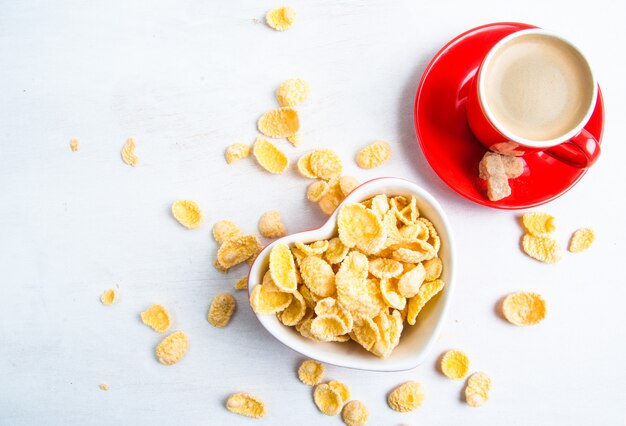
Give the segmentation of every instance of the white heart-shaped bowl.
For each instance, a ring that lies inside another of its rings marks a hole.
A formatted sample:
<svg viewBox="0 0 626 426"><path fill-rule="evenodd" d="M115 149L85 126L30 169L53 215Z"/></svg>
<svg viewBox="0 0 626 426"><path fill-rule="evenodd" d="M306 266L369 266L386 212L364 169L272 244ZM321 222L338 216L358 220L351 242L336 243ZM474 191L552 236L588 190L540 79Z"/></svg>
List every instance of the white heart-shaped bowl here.
<svg viewBox="0 0 626 426"><path fill-rule="evenodd" d="M282 237L267 246L260 252L249 273L249 292L257 284L261 283L264 274L268 267L270 249L279 242L292 246L297 240L306 243L324 239L329 239L337 235L336 224L338 211L346 204L361 202L378 194L397 195L415 195L420 213L431 221L438 231L441 241L439 256L442 260L444 266L442 276L445 286L441 293L431 300L420 313L414 326L405 325L399 344L387 359L381 359L366 351L359 345L352 341L344 343L332 342L317 342L303 337L292 327L288 327L279 322L275 315L257 315L258 320L268 332L285 345L307 357L326 363L344 367L374 371L400 371L414 368L423 362L438 338L451 302L454 286L454 240L449 222L439 203L426 191L412 182L398 178L379 178L364 183L349 194L323 225L319 228Z"/></svg>

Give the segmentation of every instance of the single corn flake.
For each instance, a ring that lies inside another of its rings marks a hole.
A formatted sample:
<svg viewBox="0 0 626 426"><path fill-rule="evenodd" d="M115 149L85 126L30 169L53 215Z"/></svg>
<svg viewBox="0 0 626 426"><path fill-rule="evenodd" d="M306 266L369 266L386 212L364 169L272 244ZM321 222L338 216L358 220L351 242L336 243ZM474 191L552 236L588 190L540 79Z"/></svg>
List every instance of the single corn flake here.
<svg viewBox="0 0 626 426"><path fill-rule="evenodd" d="M329 149L319 149L312 152L309 161L309 167L315 176L322 179L327 180L337 177L341 174L343 168L341 160L335 152Z"/></svg>
<svg viewBox="0 0 626 426"><path fill-rule="evenodd" d="M296 242L295 245L298 250L306 256L320 256L328 249L329 243L327 240L320 240L307 245L301 242Z"/></svg>
<svg viewBox="0 0 626 426"><path fill-rule="evenodd" d="M102 294L100 299L102 304L107 305L112 305L117 299L117 295L118 297L117 291L114 289L108 289Z"/></svg>
<svg viewBox="0 0 626 426"><path fill-rule="evenodd" d="M395 388L388 396L388 404L391 409L400 412L407 412L412 411L421 406L425 398L425 391L423 386L418 382L414 381L410 381Z"/></svg>
<svg viewBox="0 0 626 426"><path fill-rule="evenodd" d="M359 183L357 179L351 176L342 176L339 178L339 182L340 188L344 196L346 196L351 192L357 187L359 186Z"/></svg>
<svg viewBox="0 0 626 426"><path fill-rule="evenodd" d="M231 164L236 161L249 156L250 154L250 145L235 143L237 144L232 144L228 146L225 152L225 158L227 163Z"/></svg>
<svg viewBox="0 0 626 426"><path fill-rule="evenodd" d="M320 200L318 204L320 208L324 213L328 215L332 214L339 205L344 198L344 196L340 188L339 183L335 180L331 180L329 183L329 189Z"/></svg>
<svg viewBox="0 0 626 426"><path fill-rule="evenodd" d="M234 287L235 290L247 290L248 288L248 275L246 275L238 280L235 284Z"/></svg>
<svg viewBox="0 0 626 426"><path fill-rule="evenodd" d="M224 243L225 241L234 237L241 234L240 230L236 224L229 220L222 220L214 225L212 230L214 239L220 244Z"/></svg>
<svg viewBox="0 0 626 426"><path fill-rule="evenodd" d="M284 31L288 29L292 26L294 22L296 17L296 13L294 9L290 7L283 6L270 10L266 15L266 19L267 25L277 31Z"/></svg>
<svg viewBox="0 0 626 426"><path fill-rule="evenodd" d="M328 297L334 295L336 291L335 282L335 274L330 265L319 256L307 256L302 261L300 265L300 272L304 283L312 293L320 297Z"/></svg>
<svg viewBox="0 0 626 426"><path fill-rule="evenodd" d="M292 299L289 305L283 310L277 314L278 319L286 326L294 326L298 324L306 314L307 307L306 302L300 292L296 291L292 293Z"/></svg>
<svg viewBox="0 0 626 426"><path fill-rule="evenodd" d="M193 229L197 228L202 224L203 218L203 213L199 206L195 201L189 200L179 200L172 203L171 210L174 217L180 224L189 229Z"/></svg>
<svg viewBox="0 0 626 426"><path fill-rule="evenodd" d="M441 259L436 257L423 262L422 264L425 270L425 274L424 281L432 281L440 277L443 269L443 265Z"/></svg>
<svg viewBox="0 0 626 426"><path fill-rule="evenodd" d="M370 351L377 342L381 340L381 335L377 324L370 318L366 316L358 315L354 320L354 325L350 335L353 340L365 348L366 350Z"/></svg>
<svg viewBox="0 0 626 426"><path fill-rule="evenodd" d="M312 360L305 360L300 366L298 370L298 376L301 382L305 384L313 386L319 384L323 378L325 370L324 365L319 362Z"/></svg>
<svg viewBox="0 0 626 426"><path fill-rule="evenodd" d="M260 219L258 225L259 231L261 235L267 238L278 238L286 235L286 230L284 225L282 222L281 213L277 210L272 210L263 214Z"/></svg>
<svg viewBox="0 0 626 426"><path fill-rule="evenodd" d="M142 322L152 328L156 331L161 333L166 331L171 325L171 320L169 312L166 308L159 304L154 304L145 311L141 313L141 318Z"/></svg>
<svg viewBox="0 0 626 426"><path fill-rule="evenodd" d="M103 383L99 385L100 390L107 391L108 389L108 385L104 383Z"/></svg>
<svg viewBox="0 0 626 426"><path fill-rule="evenodd" d="M266 415L266 407L263 401L251 395L244 393L236 393L229 396L226 403L226 408L230 411L234 413L253 418L260 418Z"/></svg>
<svg viewBox="0 0 626 426"><path fill-rule="evenodd" d="M330 416L335 416L341 411L344 402L340 394L326 383L324 384L319 384L315 387L314 394L314 401L319 410L324 414Z"/></svg>
<svg viewBox="0 0 626 426"><path fill-rule="evenodd" d="M368 419L369 413L367 407L361 402L357 400L354 400L347 403L344 407L342 413L342 417L345 424L349 426L361 426L365 425Z"/></svg>
<svg viewBox="0 0 626 426"><path fill-rule="evenodd" d="M236 300L230 293L219 293L212 301L207 318L210 324L218 328L225 327L229 322L236 308Z"/></svg>
<svg viewBox="0 0 626 426"><path fill-rule="evenodd" d="M350 331L345 323L338 315L332 314L327 314L315 317L311 324L311 333L318 341L331 341L336 337L347 333Z"/></svg>
<svg viewBox="0 0 626 426"><path fill-rule="evenodd" d="M134 138L130 137L132 138L128 138L121 151L121 156L124 162L130 166L135 167L138 162L138 158L134 151L136 146Z"/></svg>
<svg viewBox="0 0 626 426"><path fill-rule="evenodd" d="M390 279L380 279L380 288L383 299L388 306L394 309L401 310L406 306L406 298L400 295L397 286L396 280Z"/></svg>
<svg viewBox="0 0 626 426"><path fill-rule="evenodd" d="M305 80L298 78L293 78L285 81L281 84L276 93L276 96L280 105L284 107L294 107L305 101L308 96L310 89L308 84Z"/></svg>
<svg viewBox="0 0 626 426"><path fill-rule="evenodd" d="M519 292L507 296L503 301L501 309L504 317L513 324L520 326L527 326L536 324L542 321L546 315L546 303L542 296L538 294L529 292Z"/></svg>
<svg viewBox="0 0 626 426"><path fill-rule="evenodd" d="M253 146L253 154L257 161L264 169L273 174L281 174L286 170L289 164L289 161L285 154L269 141L261 137L258 137Z"/></svg>
<svg viewBox="0 0 626 426"><path fill-rule="evenodd" d="M491 378L486 373L478 372L471 375L468 380L465 390L465 396L467 404L472 407L478 407L484 404L488 400L491 387Z"/></svg>
<svg viewBox="0 0 626 426"><path fill-rule="evenodd" d="M228 269L245 261L252 256L256 255L262 246L257 236L250 234L240 234L242 235L237 235L225 241L218 250L217 255L217 259L222 268Z"/></svg>
<svg viewBox="0 0 626 426"><path fill-rule="evenodd" d="M258 284L252 290L250 297L250 304L254 312L258 314L275 314L287 308L290 304L292 300L292 294L279 291L274 291L267 286Z"/></svg>
<svg viewBox="0 0 626 426"><path fill-rule="evenodd" d="M373 212L360 204L345 205L340 211L338 217L338 231L339 237L345 246L352 248L355 247L365 253L368 254L374 253L382 248L385 243L387 237L387 233L380 218Z"/></svg>
<svg viewBox="0 0 626 426"><path fill-rule="evenodd" d="M535 212L531 213L527 213L522 216L523 225L529 234L538 237L549 237L552 232L556 229L554 216L544 213L538 213Z"/></svg>
<svg viewBox="0 0 626 426"><path fill-rule="evenodd" d="M344 245L338 237L336 237L329 240L329 244L327 249L324 254L324 256L328 263L332 264L336 264L341 263L348 253L349 248Z"/></svg>
<svg viewBox="0 0 626 426"><path fill-rule="evenodd" d="M414 296L418 293L419 289L424 281L426 276L426 271L423 265L421 263L416 266L410 270L406 272L399 278L397 286L399 294L404 297L410 298Z"/></svg>
<svg viewBox="0 0 626 426"><path fill-rule="evenodd" d="M460 379L466 376L469 368L469 358L465 353L459 350L449 350L441 357L440 364L440 369L444 375L453 380Z"/></svg>
<svg viewBox="0 0 626 426"><path fill-rule="evenodd" d="M391 148L388 142L380 140L382 141L377 141L365 147L359 151L356 157L356 162L359 167L366 169L376 168L391 158L392 152Z"/></svg>
<svg viewBox="0 0 626 426"><path fill-rule="evenodd" d="M187 335L182 331L175 331L160 342L156 349L156 355L158 360L163 364L168 365L172 365L180 361L180 360L185 354L189 346L189 341Z"/></svg>
<svg viewBox="0 0 626 426"><path fill-rule="evenodd" d="M331 381L329 382L328 383L329 387L337 392L338 392L341 397L343 402L349 401L350 397L350 392L348 387L344 383L337 381Z"/></svg>
<svg viewBox="0 0 626 426"><path fill-rule="evenodd" d="M310 151L299 158L297 165L298 170L301 175L305 177L314 179L317 177L311 169L310 162L311 157L314 151Z"/></svg>
<svg viewBox="0 0 626 426"><path fill-rule="evenodd" d="M299 117L297 112L295 109L288 107L282 107L267 111L259 119L257 123L258 130L264 135L273 138L283 138L291 136L297 133L299 129Z"/></svg>
<svg viewBox="0 0 626 426"><path fill-rule="evenodd" d="M433 281L425 282L421 285L417 294L413 297L409 299L408 308L407 321L409 325L414 325L417 317L420 312L425 305L429 301L443 289L445 285L443 280L438 279Z"/></svg>
<svg viewBox="0 0 626 426"><path fill-rule="evenodd" d="M395 278L401 275L403 271L403 267L402 263L392 259L384 258L374 258L369 261L368 269L369 267L369 273L377 278L382 279Z"/></svg>
<svg viewBox="0 0 626 426"><path fill-rule="evenodd" d="M307 199L313 202L319 202L324 196L328 191L330 187L326 181L322 180L319 180L309 185L307 189Z"/></svg>
<svg viewBox="0 0 626 426"><path fill-rule="evenodd" d="M295 262L292 254L289 248L286 244L277 244L271 249L270 253L269 268L272 280L281 291L290 293L296 291L297 287L297 283Z"/></svg>
<svg viewBox="0 0 626 426"><path fill-rule="evenodd" d="M288 142L292 144L294 147L298 147L301 143L301 138L300 134L296 134L289 136L286 138Z"/></svg>
<svg viewBox="0 0 626 426"><path fill-rule="evenodd" d="M589 228L583 228L578 230L572 235L569 246L569 251L573 253L581 252L589 248L592 244L595 238L595 235L593 230Z"/></svg>
<svg viewBox="0 0 626 426"><path fill-rule="evenodd" d="M562 252L560 244L554 239L550 237L538 237L528 234L524 234L522 241L522 248L527 255L539 261L546 263L555 263L561 260Z"/></svg>
<svg viewBox="0 0 626 426"><path fill-rule="evenodd" d="M69 143L71 151L74 152L78 151L80 148L80 142L78 139L74 138L72 138Z"/></svg>

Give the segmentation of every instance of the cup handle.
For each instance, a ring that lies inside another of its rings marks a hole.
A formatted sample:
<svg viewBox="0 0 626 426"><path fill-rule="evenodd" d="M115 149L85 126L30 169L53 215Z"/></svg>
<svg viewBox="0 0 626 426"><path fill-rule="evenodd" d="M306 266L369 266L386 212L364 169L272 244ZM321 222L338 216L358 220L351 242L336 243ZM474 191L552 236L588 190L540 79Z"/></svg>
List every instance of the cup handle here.
<svg viewBox="0 0 626 426"><path fill-rule="evenodd" d="M596 161L599 156L601 151L599 143L591 133L584 129L569 140L546 150L544 152L556 159L564 163L577 168L585 168L589 167Z"/></svg>

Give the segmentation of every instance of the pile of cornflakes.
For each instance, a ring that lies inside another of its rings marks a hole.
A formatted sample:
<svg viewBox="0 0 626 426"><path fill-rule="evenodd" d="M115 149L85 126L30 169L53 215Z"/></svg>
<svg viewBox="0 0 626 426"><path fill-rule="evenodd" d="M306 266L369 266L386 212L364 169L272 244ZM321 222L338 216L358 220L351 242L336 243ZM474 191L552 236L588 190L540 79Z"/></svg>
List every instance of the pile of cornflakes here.
<svg viewBox="0 0 626 426"><path fill-rule="evenodd" d="M215 268L223 272L227 272L230 268L246 261L250 264L262 248L262 244L257 236L253 234L245 234L231 221L227 220L223 220L214 224L213 231L213 237L220 246L217 253L217 258L214 263Z"/></svg>
<svg viewBox="0 0 626 426"><path fill-rule="evenodd" d="M308 244L296 242L292 248L284 244L276 244L270 252L269 267L262 280L253 287L250 297L250 304L255 312L261 314L275 314L284 325L293 326L302 336L316 341L339 342L355 341L368 351L382 358L388 357L399 343L404 324L414 325L423 307L444 288L444 283L440 278L444 266L438 255L441 243L439 236L433 224L419 213L415 196L391 196L381 194L362 202L343 206L338 215L338 236L327 240L316 241Z"/></svg>

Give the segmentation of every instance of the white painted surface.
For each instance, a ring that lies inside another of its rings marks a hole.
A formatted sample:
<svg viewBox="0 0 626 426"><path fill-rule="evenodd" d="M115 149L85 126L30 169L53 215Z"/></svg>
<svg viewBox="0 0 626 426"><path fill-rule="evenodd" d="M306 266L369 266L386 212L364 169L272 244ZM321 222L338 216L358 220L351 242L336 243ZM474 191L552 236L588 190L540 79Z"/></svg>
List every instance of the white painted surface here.
<svg viewBox="0 0 626 426"><path fill-rule="evenodd" d="M215 424L341 424L340 418L324 418L312 404L311 389L298 382L294 372L302 358L268 337L245 304L245 293L237 292L238 310L228 329L213 329L205 318L210 299L245 273L244 267L223 276L211 267L216 248L209 231L215 221L228 217L252 233L262 212L279 207L291 232L319 226L325 217L304 199L307 181L291 171L282 176L270 176L249 160L228 167L221 156L228 143L254 141L257 116L275 105L273 90L287 77L302 76L313 86L310 99L302 109L303 143L299 149L283 146L293 160L310 148L330 145L343 156L346 172L363 180L382 175L404 176L429 190L448 212L458 241L458 282L450 318L434 354L416 370L400 373L372 373L329 367L327 377L344 381L371 412L371 424L558 425L623 424L626 375L623 363L626 344L623 265L626 239L623 158L626 153L624 115L626 57L621 53L625 40L623 1L437 2L338 1L292 2L299 19L290 31L278 34L257 21L277 3L178 1L101 1L4 1L0 7L0 195L0 425ZM559 218L557 236L564 244L576 227L593 226L599 238L591 251L578 255L567 254L559 265L541 265L520 253L517 213L492 210L464 201L435 176L416 147L412 121L414 91L425 65L438 48L458 33L482 23L506 20L534 23L569 37L588 55L606 97L607 124L601 160L570 193L543 208ZM470 409L460 399L463 383L449 381L434 370L437 355L451 346L465 349L472 359L472 370L488 371L494 382L491 400L481 409ZM138 322L138 313L155 301L167 305L174 315L174 327L188 332L192 346L181 364L165 368L154 359L152 350L161 337ZM493 307L502 296L516 290L540 291L549 302L549 318L534 328L515 328L497 317ZM410 414L393 413L386 405L386 393L400 382L415 379L426 385L425 406ZM377 170L360 171L351 160L357 148L377 138L389 139L395 150L393 161ZM264 420L255 422L229 413L222 406L229 392L246 391L264 398L270 411ZM183 197L195 199L206 209L207 223L198 231L185 231L168 214L170 202ZM137 140L140 163L136 170L120 162L119 149L131 134ZM98 302L102 290L118 286L122 300L110 308ZM71 136L81 139L81 151L72 154L68 145ZM108 392L98 390L100 382L109 384Z"/></svg>

